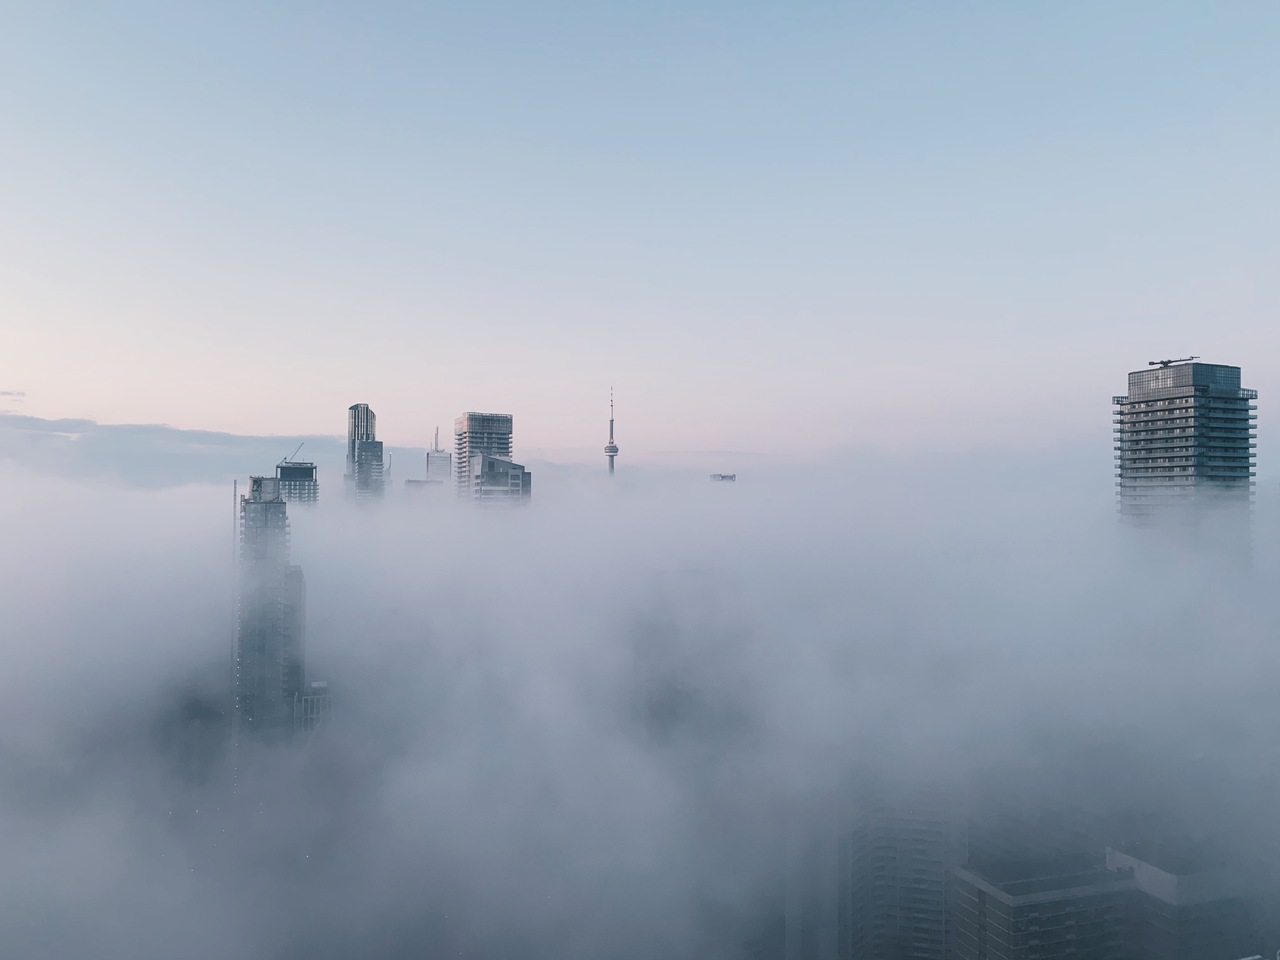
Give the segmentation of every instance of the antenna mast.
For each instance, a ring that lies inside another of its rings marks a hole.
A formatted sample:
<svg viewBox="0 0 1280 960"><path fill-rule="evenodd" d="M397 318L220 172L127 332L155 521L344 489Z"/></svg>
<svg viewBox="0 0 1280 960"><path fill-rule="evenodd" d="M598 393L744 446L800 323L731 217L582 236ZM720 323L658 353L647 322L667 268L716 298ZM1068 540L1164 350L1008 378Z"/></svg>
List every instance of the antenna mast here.
<svg viewBox="0 0 1280 960"><path fill-rule="evenodd" d="M614 440L614 408L613 389L611 386L610 393L609 441L604 449L608 462L608 470L611 477L614 473L615 469L614 464L615 458L618 453L618 447Z"/></svg>

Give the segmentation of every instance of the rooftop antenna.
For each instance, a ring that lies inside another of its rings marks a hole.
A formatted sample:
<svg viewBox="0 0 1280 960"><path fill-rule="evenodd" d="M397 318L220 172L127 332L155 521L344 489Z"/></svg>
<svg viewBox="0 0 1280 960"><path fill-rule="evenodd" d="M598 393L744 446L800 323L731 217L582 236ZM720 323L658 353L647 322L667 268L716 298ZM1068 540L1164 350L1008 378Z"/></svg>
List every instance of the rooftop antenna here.
<svg viewBox="0 0 1280 960"><path fill-rule="evenodd" d="M305 444L304 440L292 453L281 460L278 465L293 461L297 454Z"/></svg>
<svg viewBox="0 0 1280 960"><path fill-rule="evenodd" d="M1173 364L1178 363L1188 362L1200 359L1198 356L1188 356L1190 357L1175 359L1168 359L1157 361L1149 361L1148 366L1158 366L1166 368Z"/></svg>
<svg viewBox="0 0 1280 960"><path fill-rule="evenodd" d="M610 393L609 440L604 450L608 460L608 469L611 476L615 473L614 461L619 449L614 440L614 408L613 389L611 386Z"/></svg>
<svg viewBox="0 0 1280 960"><path fill-rule="evenodd" d="M436 426L435 430L433 446L433 452L440 452L439 441L439 428L440 427Z"/></svg>

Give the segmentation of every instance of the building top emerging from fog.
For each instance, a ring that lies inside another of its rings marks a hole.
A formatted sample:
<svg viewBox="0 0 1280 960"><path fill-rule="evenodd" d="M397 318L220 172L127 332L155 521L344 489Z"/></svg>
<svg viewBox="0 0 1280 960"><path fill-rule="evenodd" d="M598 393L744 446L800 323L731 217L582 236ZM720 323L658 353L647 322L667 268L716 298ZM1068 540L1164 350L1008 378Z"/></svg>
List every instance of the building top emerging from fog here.
<svg viewBox="0 0 1280 960"><path fill-rule="evenodd" d="M359 501L382 498L385 488L383 444L376 440L376 416L366 403L358 403L351 406L348 411L347 462L345 480L348 495Z"/></svg>
<svg viewBox="0 0 1280 960"><path fill-rule="evenodd" d="M276 465L276 478L280 495L283 500L290 502L313 503L318 502L318 491L317 468L315 463L289 460L285 460Z"/></svg>
<svg viewBox="0 0 1280 960"><path fill-rule="evenodd" d="M455 451L454 466L458 497L481 503L528 503L531 493L531 473L522 465L513 461L513 417L509 414L467 412L455 420Z"/></svg>
<svg viewBox="0 0 1280 960"><path fill-rule="evenodd" d="M1194 362L1194 357L1183 361L1158 361L1128 375L1128 394L1114 397L1118 499L1122 516L1148 520L1173 508L1184 511L1191 506L1248 505L1252 498L1254 467L1256 391L1242 388L1240 367Z"/></svg>

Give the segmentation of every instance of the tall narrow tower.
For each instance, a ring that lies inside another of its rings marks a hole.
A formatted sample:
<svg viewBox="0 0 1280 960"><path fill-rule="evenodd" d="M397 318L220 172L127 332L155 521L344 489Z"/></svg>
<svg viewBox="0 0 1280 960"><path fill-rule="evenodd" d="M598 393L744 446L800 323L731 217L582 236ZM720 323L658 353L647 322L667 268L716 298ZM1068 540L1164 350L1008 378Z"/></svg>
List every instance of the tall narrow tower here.
<svg viewBox="0 0 1280 960"><path fill-rule="evenodd" d="M612 476L615 470L615 458L618 453L619 449L614 440L614 409L613 392L611 387L610 394L609 440L603 451L607 455L609 474Z"/></svg>
<svg viewBox="0 0 1280 960"><path fill-rule="evenodd" d="M366 403L358 403L349 407L346 485L348 495L359 501L382 498L385 488L385 473L382 442L376 440L376 416Z"/></svg>

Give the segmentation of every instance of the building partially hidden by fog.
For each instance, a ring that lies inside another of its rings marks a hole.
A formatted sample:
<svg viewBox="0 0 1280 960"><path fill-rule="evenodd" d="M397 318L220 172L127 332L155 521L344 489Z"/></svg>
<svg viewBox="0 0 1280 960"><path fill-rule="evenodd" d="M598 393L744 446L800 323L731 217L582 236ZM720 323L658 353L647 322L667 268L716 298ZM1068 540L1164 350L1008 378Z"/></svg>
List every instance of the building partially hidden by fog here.
<svg viewBox="0 0 1280 960"><path fill-rule="evenodd" d="M290 527L279 479L252 476L248 494L239 499L238 534L239 586L233 684L234 693L233 726L236 744L246 739L273 740L302 728L312 729L328 710L327 687L307 687L305 664L306 589L302 569L290 562Z"/></svg>
<svg viewBox="0 0 1280 960"><path fill-rule="evenodd" d="M1251 954L1262 946L1251 910L1243 899L1248 886L1238 872L1221 865L1211 867L1164 849L1152 849L1136 846L1125 849L1106 849L1105 867L1128 880L1131 888L1128 914L1130 947L1129 955L1147 960L1189 960L1209 956L1238 958Z"/></svg>
<svg viewBox="0 0 1280 960"><path fill-rule="evenodd" d="M367 501L382 498L385 490L383 444L376 439L376 416L366 403L357 403L349 408L345 483L348 496L358 501Z"/></svg>
<svg viewBox="0 0 1280 960"><path fill-rule="evenodd" d="M316 464L312 462L285 460L276 465L276 477L281 498L287 502L314 503L318 502L319 490Z"/></svg>
<svg viewBox="0 0 1280 960"><path fill-rule="evenodd" d="M452 455L448 451L441 449L439 441L439 429L436 428L432 449L426 453L426 479L428 483L446 483L450 481L452 473Z"/></svg>
<svg viewBox="0 0 1280 960"><path fill-rule="evenodd" d="M1150 362L1149 369L1130 372L1127 395L1113 397L1118 499L1121 516L1143 523L1166 519L1190 521L1212 513L1246 519L1252 501L1254 469L1256 391L1242 388L1240 367L1196 362L1196 358Z"/></svg>
<svg viewBox="0 0 1280 960"><path fill-rule="evenodd" d="M1129 960L1128 944L1130 882L1127 878L1090 862L1067 861L1023 862L963 866L954 871L951 890L953 926L949 956L957 960L1084 960Z"/></svg>
<svg viewBox="0 0 1280 960"><path fill-rule="evenodd" d="M863 790L841 860L841 956L880 960L946 960L948 931L947 889L950 871L966 860L966 842L963 819L953 799L944 790L898 786L891 789L871 788Z"/></svg>
<svg viewBox="0 0 1280 960"><path fill-rule="evenodd" d="M485 504L506 503L527 503L531 495L531 472L512 459L513 417L509 414L498 414L467 412L455 420L455 451L454 466L457 497Z"/></svg>
<svg viewBox="0 0 1280 960"><path fill-rule="evenodd" d="M439 495L453 482L452 455L439 446L439 430L437 427L432 448L426 452L425 463L425 475L421 478L405 478L405 488L407 492L417 495L428 493Z"/></svg>

